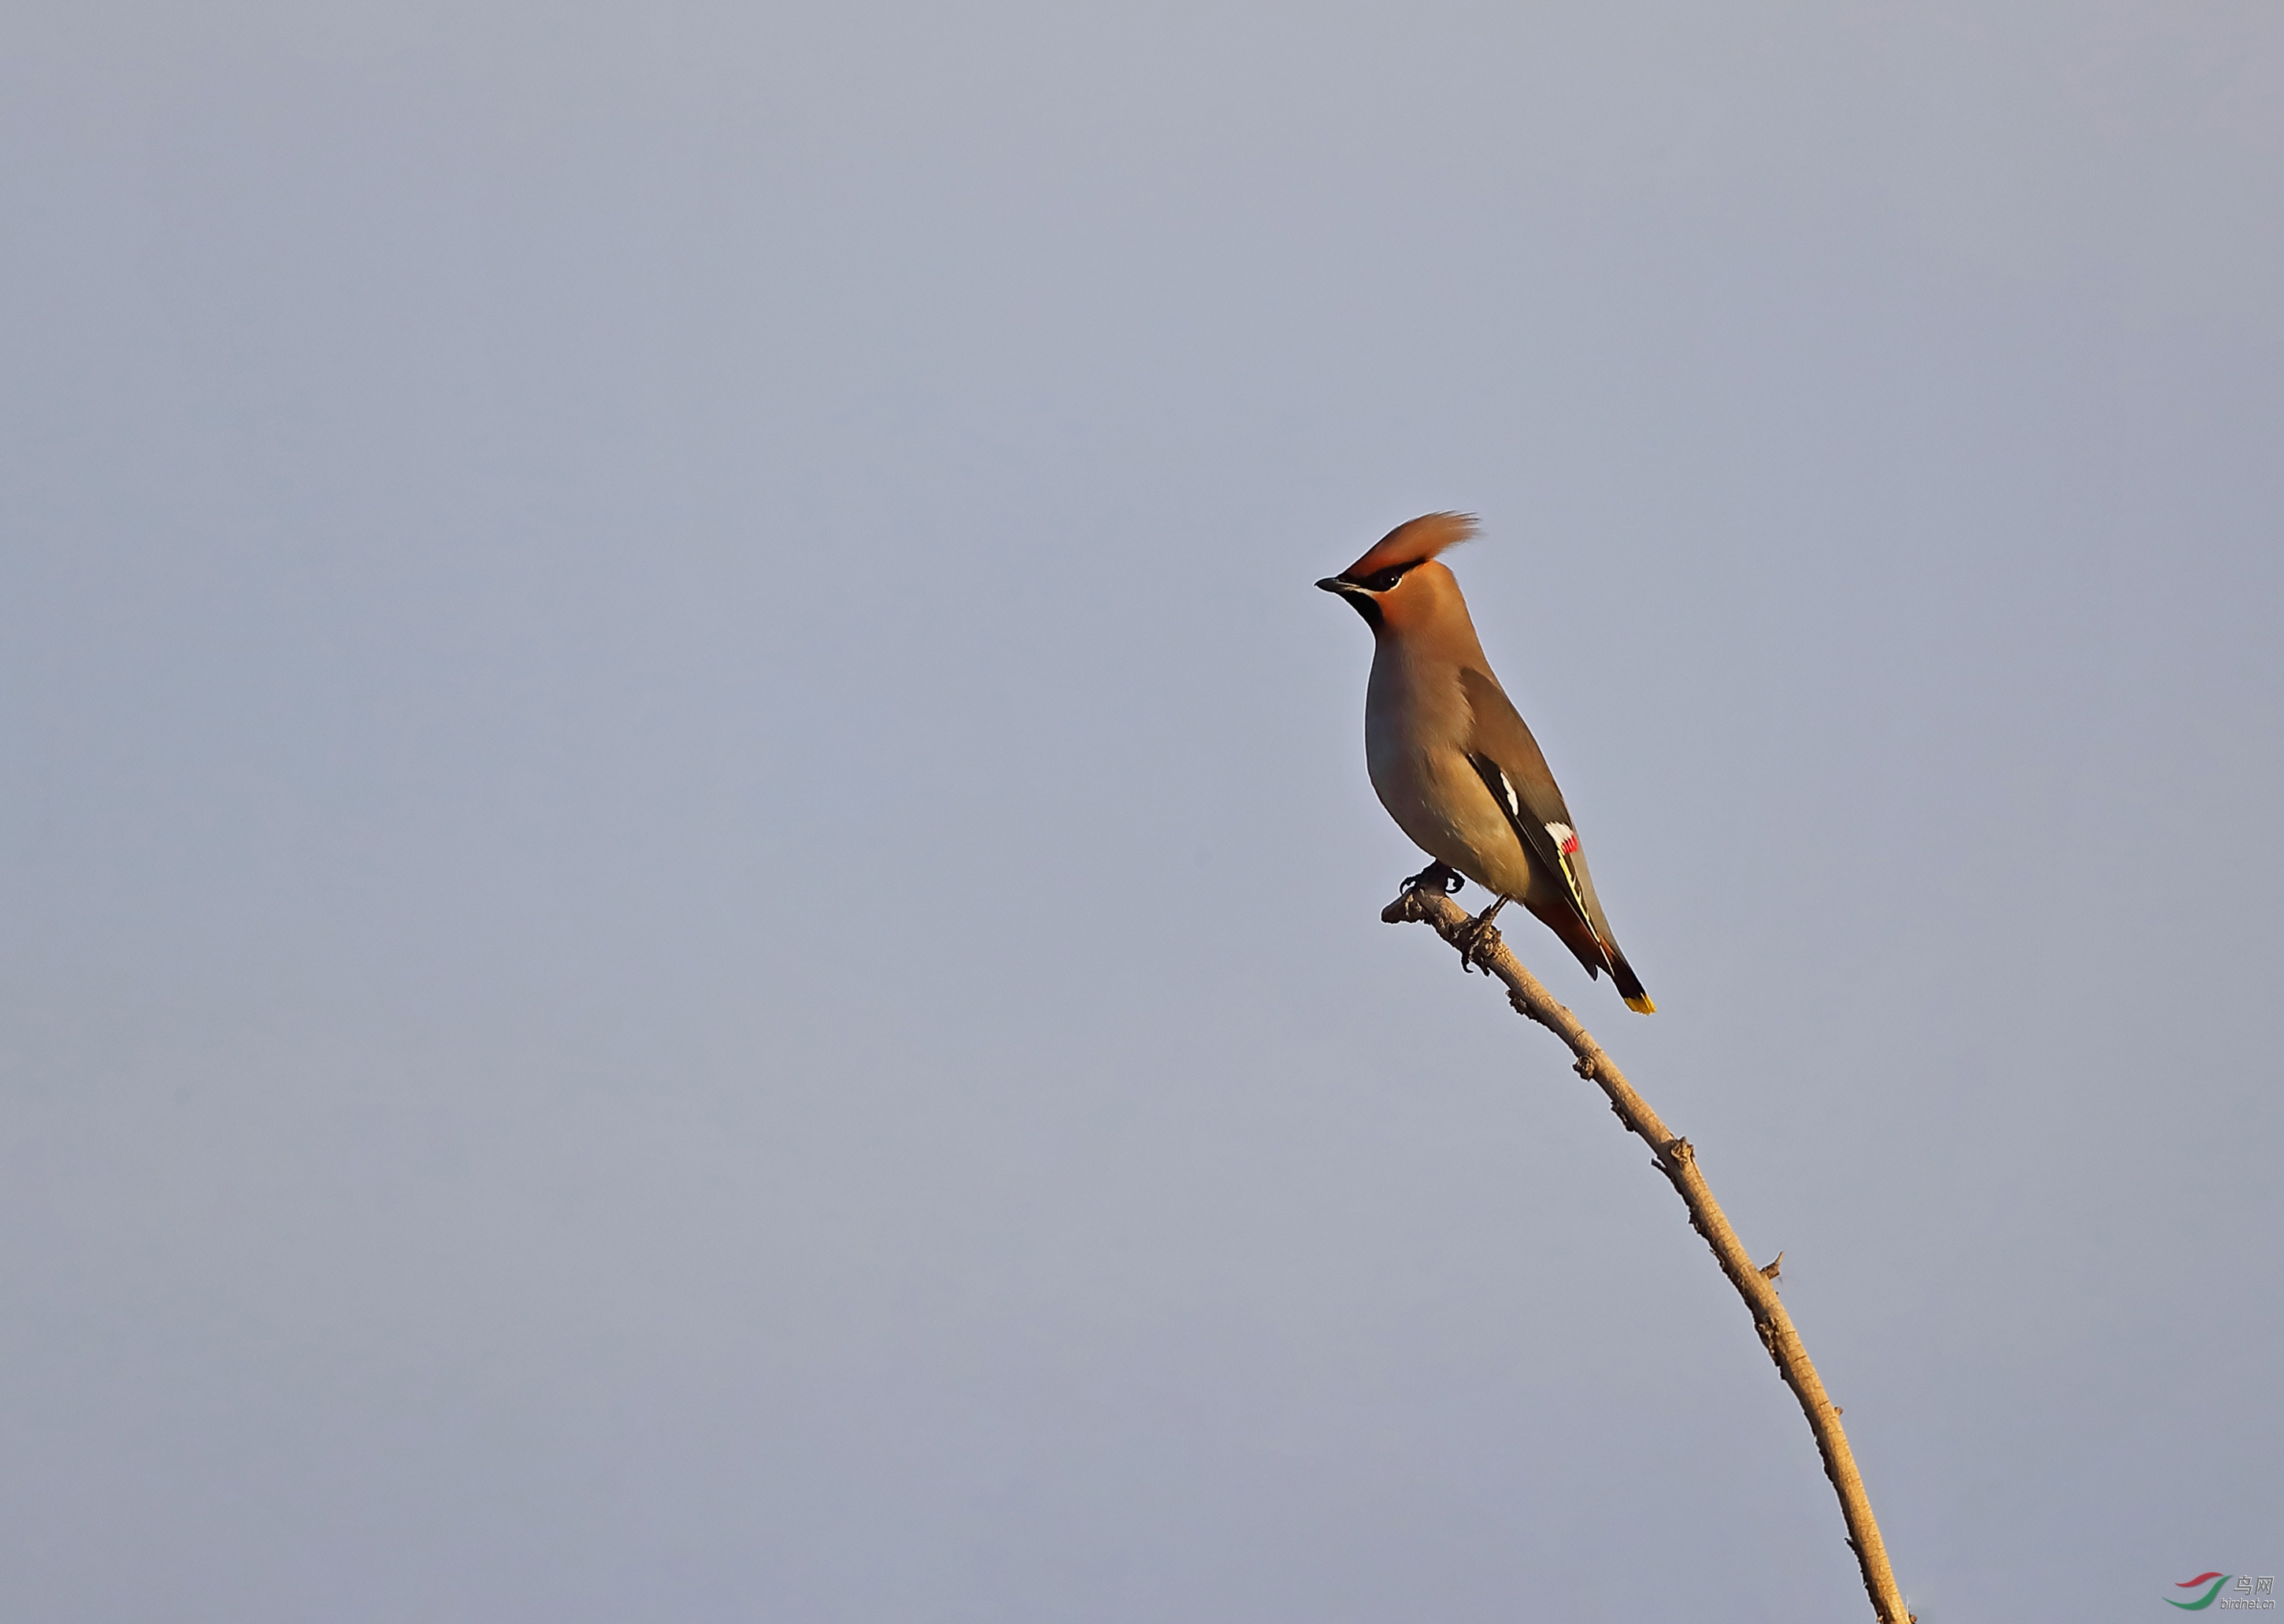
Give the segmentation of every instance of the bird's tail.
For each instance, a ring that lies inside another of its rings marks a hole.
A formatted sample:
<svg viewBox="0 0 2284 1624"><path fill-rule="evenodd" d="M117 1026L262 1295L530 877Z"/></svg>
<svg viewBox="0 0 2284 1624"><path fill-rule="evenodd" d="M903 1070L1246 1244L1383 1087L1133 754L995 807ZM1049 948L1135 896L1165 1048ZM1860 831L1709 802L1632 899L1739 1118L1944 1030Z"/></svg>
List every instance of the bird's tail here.
<svg viewBox="0 0 2284 1624"><path fill-rule="evenodd" d="M1629 1008L1641 1014L1654 1013L1655 1006L1623 954L1613 946L1607 950L1613 981Z"/></svg>

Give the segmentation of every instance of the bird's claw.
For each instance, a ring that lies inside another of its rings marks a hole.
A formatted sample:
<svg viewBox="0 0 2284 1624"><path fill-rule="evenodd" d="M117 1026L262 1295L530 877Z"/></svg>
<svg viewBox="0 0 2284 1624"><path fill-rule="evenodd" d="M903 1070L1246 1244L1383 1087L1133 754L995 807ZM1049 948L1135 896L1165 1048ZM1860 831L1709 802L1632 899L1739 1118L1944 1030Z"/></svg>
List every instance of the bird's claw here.
<svg viewBox="0 0 2284 1624"><path fill-rule="evenodd" d="M1464 973L1480 966L1488 977L1494 973L1492 959L1501 947L1502 937L1493 922L1510 899L1503 895L1496 898L1482 913L1458 926L1451 939L1461 956Z"/></svg>
<svg viewBox="0 0 2284 1624"><path fill-rule="evenodd" d="M1453 941L1462 958L1463 972L1470 972L1479 966L1487 976L1492 973L1492 959L1502 945L1501 933L1487 916L1468 920L1455 930Z"/></svg>
<svg viewBox="0 0 2284 1624"><path fill-rule="evenodd" d="M1433 890L1441 894L1454 894L1463 888L1466 882L1463 877L1439 860L1405 879L1401 890L1406 894L1418 890Z"/></svg>

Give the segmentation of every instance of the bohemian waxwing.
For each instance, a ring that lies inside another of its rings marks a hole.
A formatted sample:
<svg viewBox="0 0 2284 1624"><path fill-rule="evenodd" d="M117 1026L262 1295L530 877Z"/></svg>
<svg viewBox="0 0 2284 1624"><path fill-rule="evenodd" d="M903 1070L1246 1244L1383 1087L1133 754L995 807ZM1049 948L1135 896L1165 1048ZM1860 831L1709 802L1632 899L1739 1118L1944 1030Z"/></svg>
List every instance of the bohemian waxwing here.
<svg viewBox="0 0 2284 1624"><path fill-rule="evenodd" d="M1457 886L1457 874L1476 880L1497 898L1476 922L1462 951L1472 959L1498 910L1513 899L1553 930L1592 976L1607 969L1629 1008L1648 1014L1655 1008L1617 945L1598 899L1571 816L1532 734L1490 669L1456 579L1435 555L1474 535L1474 518L1444 511L1399 525L1341 574L1315 583L1347 600L1372 628L1376 644L1365 706L1368 775L1380 799L1402 831L1436 862L1407 884Z"/></svg>

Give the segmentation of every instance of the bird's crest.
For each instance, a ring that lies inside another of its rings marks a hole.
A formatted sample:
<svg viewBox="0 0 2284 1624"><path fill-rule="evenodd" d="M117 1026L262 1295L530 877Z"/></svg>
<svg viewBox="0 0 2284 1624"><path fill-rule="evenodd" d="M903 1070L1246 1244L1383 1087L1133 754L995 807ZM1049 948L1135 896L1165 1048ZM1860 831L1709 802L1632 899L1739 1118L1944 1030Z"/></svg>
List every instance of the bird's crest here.
<svg viewBox="0 0 2284 1624"><path fill-rule="evenodd" d="M1382 570L1425 562L1450 547L1472 540L1478 526L1474 515L1447 511L1427 514L1395 527L1344 573L1347 578L1360 580Z"/></svg>

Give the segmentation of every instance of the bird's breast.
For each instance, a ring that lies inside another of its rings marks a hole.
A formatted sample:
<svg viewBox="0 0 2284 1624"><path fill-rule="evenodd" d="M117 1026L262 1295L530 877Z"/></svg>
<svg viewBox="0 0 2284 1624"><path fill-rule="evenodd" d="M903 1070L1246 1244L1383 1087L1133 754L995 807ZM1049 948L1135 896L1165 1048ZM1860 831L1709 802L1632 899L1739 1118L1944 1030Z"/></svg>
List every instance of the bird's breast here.
<svg viewBox="0 0 2284 1624"><path fill-rule="evenodd" d="M1521 897L1529 884L1529 858L1507 819L1467 756L1473 716L1455 670L1445 682L1403 660L1400 652L1383 645L1374 662L1367 695L1365 730L1367 768L1375 792L1394 821L1422 850L1500 894Z"/></svg>

